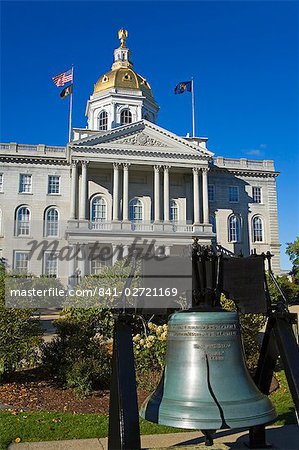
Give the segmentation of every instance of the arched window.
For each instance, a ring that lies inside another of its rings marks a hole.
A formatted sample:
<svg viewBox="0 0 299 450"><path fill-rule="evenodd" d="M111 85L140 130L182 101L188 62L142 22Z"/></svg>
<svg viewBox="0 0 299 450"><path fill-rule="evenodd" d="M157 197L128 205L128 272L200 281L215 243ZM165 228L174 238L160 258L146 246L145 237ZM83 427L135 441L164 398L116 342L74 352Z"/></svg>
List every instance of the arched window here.
<svg viewBox="0 0 299 450"><path fill-rule="evenodd" d="M241 228L240 219L241 218L236 215L231 215L229 218L228 222L229 236L229 242L240 242L240 230Z"/></svg>
<svg viewBox="0 0 299 450"><path fill-rule="evenodd" d="M99 122L98 124L99 130L107 130L108 126L108 115L106 111L102 111L99 116L98 121Z"/></svg>
<svg viewBox="0 0 299 450"><path fill-rule="evenodd" d="M91 210L91 218L92 222L103 222L107 221L107 203L105 199L101 196L97 196L92 199Z"/></svg>
<svg viewBox="0 0 299 450"><path fill-rule="evenodd" d="M142 201L137 198L133 198L129 203L129 219L130 221L139 222L143 220L143 206Z"/></svg>
<svg viewBox="0 0 299 450"><path fill-rule="evenodd" d="M58 211L56 208L52 207L46 211L45 218L45 235L48 236L58 236L59 215Z"/></svg>
<svg viewBox="0 0 299 450"><path fill-rule="evenodd" d="M263 242L264 238L263 223L262 218L258 216L255 216L252 221L253 237L253 241L256 242Z"/></svg>
<svg viewBox="0 0 299 450"><path fill-rule="evenodd" d="M214 214L211 214L210 217L210 223L212 226L212 232L215 233L216 233L216 218Z"/></svg>
<svg viewBox="0 0 299 450"><path fill-rule="evenodd" d="M124 109L121 113L120 117L121 125L129 124L132 123L132 114L129 109Z"/></svg>
<svg viewBox="0 0 299 450"><path fill-rule="evenodd" d="M23 206L18 209L17 212L16 218L17 222L16 233L19 236L29 236L30 232L30 211L28 207Z"/></svg>
<svg viewBox="0 0 299 450"><path fill-rule="evenodd" d="M170 202L170 221L174 222L178 222L178 205L176 201L172 199Z"/></svg>

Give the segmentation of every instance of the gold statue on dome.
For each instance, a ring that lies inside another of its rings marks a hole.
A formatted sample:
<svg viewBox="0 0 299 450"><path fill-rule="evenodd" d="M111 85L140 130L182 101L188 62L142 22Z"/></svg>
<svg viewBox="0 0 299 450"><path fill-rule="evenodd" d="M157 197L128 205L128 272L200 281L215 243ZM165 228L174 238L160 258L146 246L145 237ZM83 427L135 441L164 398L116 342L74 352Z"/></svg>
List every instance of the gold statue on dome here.
<svg viewBox="0 0 299 450"><path fill-rule="evenodd" d="M126 47L126 40L128 36L128 31L126 29L122 28L118 31L118 38L120 39L121 43L120 47L122 47L120 48Z"/></svg>

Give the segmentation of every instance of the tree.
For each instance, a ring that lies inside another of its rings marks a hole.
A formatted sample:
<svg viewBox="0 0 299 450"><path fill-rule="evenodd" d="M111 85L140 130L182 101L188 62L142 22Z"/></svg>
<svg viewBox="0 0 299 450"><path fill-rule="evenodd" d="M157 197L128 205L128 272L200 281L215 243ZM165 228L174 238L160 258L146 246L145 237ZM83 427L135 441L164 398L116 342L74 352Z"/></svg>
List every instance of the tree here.
<svg viewBox="0 0 299 450"><path fill-rule="evenodd" d="M297 237L294 242L287 243L286 254L290 256L289 257L293 265L292 272L293 277L296 284L299 284L299 237Z"/></svg>
<svg viewBox="0 0 299 450"><path fill-rule="evenodd" d="M30 308L7 308L5 304L5 280L8 275L5 272L4 266L0 263L0 381L4 380L13 372L19 369L35 365L38 359L38 353L41 340L41 336L42 332L39 319L33 316L36 311Z"/></svg>
<svg viewBox="0 0 299 450"><path fill-rule="evenodd" d="M53 340L42 347L42 358L44 366L49 373L56 376L62 383L73 389L79 398L85 397L92 389L106 388L110 385L111 365L111 340L113 333L113 307L122 307L117 302L118 297L114 294L121 292L132 268L124 261L119 261L112 266L106 266L98 276L85 276L76 287L76 295L67 299L59 319L54 322L58 334ZM138 271L132 282L132 288L138 285L139 273ZM127 306L131 305L131 300L129 296L126 297ZM91 295L82 296L82 292L96 293ZM139 319L138 324L140 329L142 324Z"/></svg>

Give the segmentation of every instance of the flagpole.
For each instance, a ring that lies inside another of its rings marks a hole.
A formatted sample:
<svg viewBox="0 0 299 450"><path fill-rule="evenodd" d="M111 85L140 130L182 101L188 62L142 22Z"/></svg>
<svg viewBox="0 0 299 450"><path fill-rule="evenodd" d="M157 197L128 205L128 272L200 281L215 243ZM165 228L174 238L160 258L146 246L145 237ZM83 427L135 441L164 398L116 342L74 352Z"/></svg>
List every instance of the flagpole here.
<svg viewBox="0 0 299 450"><path fill-rule="evenodd" d="M72 141L71 140L72 128L72 118L73 100L73 95L74 77L74 68L72 64L72 86L73 84L71 91L70 98L70 102L69 107L70 105L69 112L69 127L68 142Z"/></svg>
<svg viewBox="0 0 299 450"><path fill-rule="evenodd" d="M191 82L191 86L192 104L192 136L195 137L195 104L194 87L194 80L192 76Z"/></svg>

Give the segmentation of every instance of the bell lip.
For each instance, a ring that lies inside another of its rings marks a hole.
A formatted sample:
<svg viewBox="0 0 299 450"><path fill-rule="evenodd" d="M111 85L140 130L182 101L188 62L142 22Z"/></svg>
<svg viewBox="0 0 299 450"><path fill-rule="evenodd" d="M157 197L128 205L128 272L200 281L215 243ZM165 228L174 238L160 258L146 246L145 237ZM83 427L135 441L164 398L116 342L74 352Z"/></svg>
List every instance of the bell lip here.
<svg viewBox="0 0 299 450"><path fill-rule="evenodd" d="M225 418L225 426L223 423L221 418L213 419L209 418L205 419L204 418L192 419L187 417L185 418L176 418L169 416L163 416L163 414L159 415L158 420L152 420L148 417L146 417L146 412L144 408L141 408L139 412L140 417L148 421L161 425L170 426L176 428L195 430L204 430L237 429L247 429L252 426L261 425L268 425L274 422L277 417L275 409L266 412L255 416L245 416L241 418L233 417L229 418Z"/></svg>

